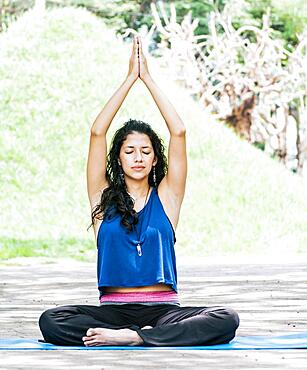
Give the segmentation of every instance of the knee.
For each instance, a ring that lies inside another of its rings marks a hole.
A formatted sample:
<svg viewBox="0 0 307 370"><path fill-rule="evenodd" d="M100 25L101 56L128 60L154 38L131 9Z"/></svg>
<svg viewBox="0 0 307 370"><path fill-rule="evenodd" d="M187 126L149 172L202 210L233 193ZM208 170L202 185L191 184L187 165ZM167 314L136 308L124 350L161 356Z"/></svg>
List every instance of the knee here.
<svg viewBox="0 0 307 370"><path fill-rule="evenodd" d="M210 310L209 313L205 312L205 314L209 314L210 317L213 318L219 322L222 328L225 328L225 330L235 331L238 328L239 324L239 317L236 311L235 311L231 308L227 307L219 306Z"/></svg>
<svg viewBox="0 0 307 370"><path fill-rule="evenodd" d="M53 320L53 313L54 309L49 309L45 311L44 311L39 318L39 324L40 328L42 326L44 327L45 325L51 323L49 322Z"/></svg>
<svg viewBox="0 0 307 370"><path fill-rule="evenodd" d="M40 329L45 340L48 341L50 338L51 332L54 332L56 324L56 319L55 321L56 315L56 308L52 308L47 310L43 312L39 318L39 321L38 321Z"/></svg>
<svg viewBox="0 0 307 370"><path fill-rule="evenodd" d="M226 320L227 324L227 328L231 331L235 332L239 325L240 321L239 316L237 312L231 308L227 307L225 307L224 310L224 319Z"/></svg>
<svg viewBox="0 0 307 370"><path fill-rule="evenodd" d="M218 344L229 343L235 336L236 330L239 325L239 317L236 311L231 308L227 307L217 307L210 311L209 316L215 320L214 326L216 330L215 333L216 336L214 342L210 344Z"/></svg>

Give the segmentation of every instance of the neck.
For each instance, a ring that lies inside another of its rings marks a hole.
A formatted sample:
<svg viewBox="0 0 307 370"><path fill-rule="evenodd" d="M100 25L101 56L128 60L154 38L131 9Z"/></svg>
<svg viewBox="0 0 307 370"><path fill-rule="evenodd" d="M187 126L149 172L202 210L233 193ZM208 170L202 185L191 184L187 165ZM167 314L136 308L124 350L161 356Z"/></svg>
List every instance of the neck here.
<svg viewBox="0 0 307 370"><path fill-rule="evenodd" d="M147 178L143 180L145 181L131 182L129 181L128 183L126 182L127 189L128 193L134 197L136 199L138 199L146 196L147 193L150 186L148 183L148 179Z"/></svg>

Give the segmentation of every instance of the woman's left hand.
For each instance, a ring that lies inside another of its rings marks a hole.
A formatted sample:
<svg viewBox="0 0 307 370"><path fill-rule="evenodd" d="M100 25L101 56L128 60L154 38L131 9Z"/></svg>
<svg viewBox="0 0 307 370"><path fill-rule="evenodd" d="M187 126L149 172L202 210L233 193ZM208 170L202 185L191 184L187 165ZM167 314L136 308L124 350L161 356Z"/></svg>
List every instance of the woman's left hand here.
<svg viewBox="0 0 307 370"><path fill-rule="evenodd" d="M138 40L139 50L139 76L142 81L143 81L148 77L150 76L149 72L146 58L143 52L141 37L139 36L137 36Z"/></svg>

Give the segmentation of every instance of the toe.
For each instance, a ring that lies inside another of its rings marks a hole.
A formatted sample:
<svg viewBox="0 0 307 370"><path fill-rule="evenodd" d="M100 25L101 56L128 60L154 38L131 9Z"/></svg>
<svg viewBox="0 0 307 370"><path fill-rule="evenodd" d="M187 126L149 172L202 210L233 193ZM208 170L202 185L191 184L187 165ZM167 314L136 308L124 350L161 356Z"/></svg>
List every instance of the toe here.
<svg viewBox="0 0 307 370"><path fill-rule="evenodd" d="M89 336L91 336L95 334L95 330L93 328L89 328L87 331L86 335Z"/></svg>

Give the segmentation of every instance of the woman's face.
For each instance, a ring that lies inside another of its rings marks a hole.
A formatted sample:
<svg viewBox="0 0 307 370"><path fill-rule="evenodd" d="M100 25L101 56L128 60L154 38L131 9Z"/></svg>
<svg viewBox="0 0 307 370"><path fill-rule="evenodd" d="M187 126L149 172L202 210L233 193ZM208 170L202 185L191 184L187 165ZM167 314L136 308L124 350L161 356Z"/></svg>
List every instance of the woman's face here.
<svg viewBox="0 0 307 370"><path fill-rule="evenodd" d="M120 151L119 158L120 163L126 176L136 180L138 179L141 180L148 176L152 168L152 166L156 164L156 160L154 152L150 138L146 134L135 132L134 133L128 134L126 140L124 141Z"/></svg>

